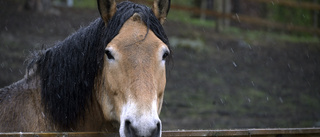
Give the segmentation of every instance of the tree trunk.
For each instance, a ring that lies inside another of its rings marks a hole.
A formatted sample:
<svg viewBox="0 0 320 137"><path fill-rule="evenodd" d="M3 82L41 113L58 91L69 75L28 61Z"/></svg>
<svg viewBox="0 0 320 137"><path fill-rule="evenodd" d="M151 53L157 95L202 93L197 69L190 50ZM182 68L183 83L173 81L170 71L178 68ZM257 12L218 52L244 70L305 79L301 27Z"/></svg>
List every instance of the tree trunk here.
<svg viewBox="0 0 320 137"><path fill-rule="evenodd" d="M207 7L207 0L201 0L201 6L200 4L201 11L200 18L203 22L206 18L205 10L207 10L206 5Z"/></svg>

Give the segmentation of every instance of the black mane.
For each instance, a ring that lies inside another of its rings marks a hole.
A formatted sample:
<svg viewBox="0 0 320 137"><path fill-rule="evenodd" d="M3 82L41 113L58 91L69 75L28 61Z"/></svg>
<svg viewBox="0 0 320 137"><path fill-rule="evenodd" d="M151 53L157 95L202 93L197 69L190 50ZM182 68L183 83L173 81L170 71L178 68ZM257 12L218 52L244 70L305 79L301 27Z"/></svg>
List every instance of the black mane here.
<svg viewBox="0 0 320 137"><path fill-rule="evenodd" d="M41 81L41 98L46 112L51 118L53 123L57 124L60 128L67 129L74 127L81 118L85 118L83 114L87 111L92 98L92 93L96 76L101 72L103 66L104 48L118 33L124 23L135 13L139 13L148 28L154 32L156 36L169 46L169 42L162 26L150 8L130 2L123 2L117 5L117 10L115 14L111 19L106 27L102 19L98 18L87 27L85 28L81 28L76 32L57 44L53 47L41 52L33 59L29 65L30 69L35 63L37 67L37 73L40 77Z"/></svg>

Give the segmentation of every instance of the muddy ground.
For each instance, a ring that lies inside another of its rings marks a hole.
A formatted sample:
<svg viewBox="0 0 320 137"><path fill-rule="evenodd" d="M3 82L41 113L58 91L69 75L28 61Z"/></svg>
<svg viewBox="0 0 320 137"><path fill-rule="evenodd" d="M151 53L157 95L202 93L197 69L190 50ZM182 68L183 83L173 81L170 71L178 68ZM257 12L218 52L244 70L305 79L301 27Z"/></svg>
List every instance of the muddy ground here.
<svg viewBox="0 0 320 137"><path fill-rule="evenodd" d="M295 43L283 41L277 41L271 38L262 38L252 41L248 41L241 36L223 33L218 33L212 28L197 27L186 23L168 20L165 26L165 30L172 41L178 41L173 49L174 55L174 60L168 68L167 79L167 84L161 117L164 130L177 129L196 129L263 128L288 127L307 127L320 126L320 48L319 43ZM82 26L84 27L99 16L98 11L90 9L56 8L52 13L40 13L22 10L21 5L9 0L0 0L0 87L4 87L22 78L25 72L25 60L32 51L41 49L49 46L73 33ZM190 43L199 40L202 46L194 48ZM187 44L182 41L189 41Z"/></svg>

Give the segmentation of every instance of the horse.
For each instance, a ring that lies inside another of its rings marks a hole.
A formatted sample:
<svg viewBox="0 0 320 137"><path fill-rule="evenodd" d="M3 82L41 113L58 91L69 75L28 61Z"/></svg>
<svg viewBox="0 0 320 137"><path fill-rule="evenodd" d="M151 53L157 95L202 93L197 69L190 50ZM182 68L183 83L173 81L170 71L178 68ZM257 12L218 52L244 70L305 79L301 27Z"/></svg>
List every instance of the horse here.
<svg viewBox="0 0 320 137"><path fill-rule="evenodd" d="M126 1L117 4L114 0L97 0L100 17L91 23L87 27L83 27L66 38L49 48L36 51L29 58L24 78L0 90L0 132L46 132L57 131L61 132L84 131L118 132L121 137L128 137L143 136L160 137L162 132L162 125L159 116L161 110L166 82L166 65L172 56L169 42L162 25L165 21L170 8L170 0L154 0L152 8Z"/></svg>

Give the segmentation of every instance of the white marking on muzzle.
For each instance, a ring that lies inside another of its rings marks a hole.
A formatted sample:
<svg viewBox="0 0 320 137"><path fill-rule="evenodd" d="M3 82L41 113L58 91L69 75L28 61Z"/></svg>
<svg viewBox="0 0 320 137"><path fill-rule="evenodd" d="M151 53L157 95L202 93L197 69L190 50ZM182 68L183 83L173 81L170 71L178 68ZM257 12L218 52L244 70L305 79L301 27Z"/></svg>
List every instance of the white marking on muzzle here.
<svg viewBox="0 0 320 137"><path fill-rule="evenodd" d="M120 127L119 132L121 137L127 137L128 135L133 136L149 136L160 137L161 135L162 125L161 127L161 122L158 115L157 104L154 100L150 106L152 107L146 107L138 106L136 102L129 101L128 103L123 106L122 111L120 118ZM140 110L138 109L143 109L141 108L151 108L148 110Z"/></svg>

